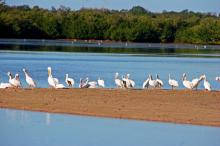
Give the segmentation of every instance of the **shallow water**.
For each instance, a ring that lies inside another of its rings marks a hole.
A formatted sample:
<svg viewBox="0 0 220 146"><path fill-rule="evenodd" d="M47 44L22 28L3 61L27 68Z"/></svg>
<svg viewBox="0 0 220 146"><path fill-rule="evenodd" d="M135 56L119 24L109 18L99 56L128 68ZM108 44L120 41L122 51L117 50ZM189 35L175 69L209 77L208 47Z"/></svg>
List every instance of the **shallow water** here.
<svg viewBox="0 0 220 146"><path fill-rule="evenodd" d="M131 77L136 83L136 88L141 88L143 82L146 78L148 74L152 74L155 78L155 74L158 73L160 77L164 82L164 88L170 88L168 84L168 74L171 73L172 78L178 80L181 88L183 88L181 77L184 72L186 72L189 80L199 76L205 73L214 90L215 89L220 89L220 82L215 81L215 77L220 75L220 58L209 58L199 57L195 58L189 57L178 57L154 55L155 56L149 55L116 54L98 53L69 53L47 52L13 51L0 51L0 82L8 82L7 72L9 71L14 74L19 73L24 87L26 87L25 78L21 68L26 68L30 72L31 76L35 79L39 87L48 87L47 78L47 67L51 66L53 70L53 76L58 78L61 83L65 84L65 74L68 73L70 77L74 78L76 83L74 87L78 87L79 79L81 78L88 77L92 80L97 80L99 76L105 80L106 87L110 88L115 87L114 80L114 76L115 72L119 72L122 76L122 74L130 73ZM203 81L198 88L203 89Z"/></svg>
<svg viewBox="0 0 220 146"><path fill-rule="evenodd" d="M81 116L65 115L45 113L24 111L20 110L0 109L0 141L1 145L6 146L52 146L68 145L87 146L114 146L118 145L123 146L132 146L136 145L140 146L144 146L148 145L153 146L220 146L220 128L214 127L198 126L175 124L129 120L114 119L106 118L100 118Z"/></svg>

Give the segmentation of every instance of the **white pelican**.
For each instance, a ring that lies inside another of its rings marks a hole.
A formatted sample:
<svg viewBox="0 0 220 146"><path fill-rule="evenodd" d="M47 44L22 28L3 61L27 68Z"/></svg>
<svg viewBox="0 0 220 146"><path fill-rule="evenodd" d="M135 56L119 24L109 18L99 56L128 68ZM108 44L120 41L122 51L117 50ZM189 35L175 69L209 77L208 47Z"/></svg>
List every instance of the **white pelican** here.
<svg viewBox="0 0 220 146"><path fill-rule="evenodd" d="M70 87L73 87L74 85L74 79L68 77L68 74L66 74L66 79L65 80L66 84Z"/></svg>
<svg viewBox="0 0 220 146"><path fill-rule="evenodd" d="M56 85L60 84L59 83L59 80L57 78L53 78Z"/></svg>
<svg viewBox="0 0 220 146"><path fill-rule="evenodd" d="M97 82L95 81L89 81L88 77L85 79L81 79L80 77L80 82L79 87L82 88L96 88Z"/></svg>
<svg viewBox="0 0 220 146"><path fill-rule="evenodd" d="M123 88L124 86L123 81L119 79L119 73L117 71L115 74L115 83L117 88Z"/></svg>
<svg viewBox="0 0 220 146"><path fill-rule="evenodd" d="M197 90L197 88L199 84L203 79L203 75L201 76L199 77L201 78L196 78L191 81L192 85L192 88Z"/></svg>
<svg viewBox="0 0 220 146"><path fill-rule="evenodd" d="M125 88L128 88L129 84L129 80L123 75L121 76L121 80L123 84L124 89Z"/></svg>
<svg viewBox="0 0 220 146"><path fill-rule="evenodd" d="M92 81L88 82L89 86L88 88L96 88L97 86L97 82L95 81Z"/></svg>
<svg viewBox="0 0 220 146"><path fill-rule="evenodd" d="M144 82L142 88L143 86L143 90L145 88L149 88L149 79L150 81L149 76Z"/></svg>
<svg viewBox="0 0 220 146"><path fill-rule="evenodd" d="M0 89L12 88L13 86L9 83L0 83Z"/></svg>
<svg viewBox="0 0 220 146"><path fill-rule="evenodd" d="M26 69L23 69L23 71L25 75L26 81L30 88L31 88L34 87L32 88L36 87L36 83L34 81L29 75L30 74L28 74Z"/></svg>
<svg viewBox="0 0 220 146"><path fill-rule="evenodd" d="M84 79L80 78L79 88L88 88L89 87L88 80L89 79Z"/></svg>
<svg viewBox="0 0 220 146"><path fill-rule="evenodd" d="M99 86L103 88L105 87L105 83L104 80L103 80L99 78L98 79L97 81Z"/></svg>
<svg viewBox="0 0 220 146"><path fill-rule="evenodd" d="M58 89L62 89L66 87L62 84L57 84L55 88Z"/></svg>
<svg viewBox="0 0 220 146"><path fill-rule="evenodd" d="M159 83L155 80L153 80L152 75L149 74L149 85L154 88L158 87Z"/></svg>
<svg viewBox="0 0 220 146"><path fill-rule="evenodd" d="M127 82L128 80L127 87L129 88L133 88L135 86L135 82L131 79L130 78L130 74L127 74L126 76Z"/></svg>
<svg viewBox="0 0 220 146"><path fill-rule="evenodd" d="M178 81L177 81L173 79L172 80L169 73L169 80L168 81L169 85L173 88L171 89L176 88L179 86Z"/></svg>
<svg viewBox="0 0 220 146"><path fill-rule="evenodd" d="M158 87L160 88L164 86L162 85L164 85L162 80L160 79L158 74L156 74L156 80L158 83Z"/></svg>
<svg viewBox="0 0 220 146"><path fill-rule="evenodd" d="M0 83L0 89L12 88L13 86L9 83Z"/></svg>
<svg viewBox="0 0 220 146"><path fill-rule="evenodd" d="M188 89L193 89L193 85L192 82L188 81L186 77L186 73L184 73L182 79L184 87L186 87Z"/></svg>
<svg viewBox="0 0 220 146"><path fill-rule="evenodd" d="M16 87L20 88L21 86L22 88L19 76L19 74L15 74L15 81Z"/></svg>
<svg viewBox="0 0 220 146"><path fill-rule="evenodd" d="M21 87L21 83L19 77L19 76L17 73L14 78L13 78L11 73L9 71L8 73L9 78L9 82L13 87L20 88Z"/></svg>
<svg viewBox="0 0 220 146"><path fill-rule="evenodd" d="M51 67L48 67L48 82L50 87L58 89L62 88L66 88L65 87L63 84L59 84L59 82L57 78L53 78L52 74L52 70Z"/></svg>
<svg viewBox="0 0 220 146"><path fill-rule="evenodd" d="M211 91L211 86L207 79L205 75L203 75L204 81L204 88L209 91Z"/></svg>
<svg viewBox="0 0 220 146"><path fill-rule="evenodd" d="M87 88L96 88L97 86L97 82L95 81L89 81L89 79L87 77L89 87Z"/></svg>
<svg viewBox="0 0 220 146"><path fill-rule="evenodd" d="M216 81L219 81L220 83L220 77L216 77Z"/></svg>

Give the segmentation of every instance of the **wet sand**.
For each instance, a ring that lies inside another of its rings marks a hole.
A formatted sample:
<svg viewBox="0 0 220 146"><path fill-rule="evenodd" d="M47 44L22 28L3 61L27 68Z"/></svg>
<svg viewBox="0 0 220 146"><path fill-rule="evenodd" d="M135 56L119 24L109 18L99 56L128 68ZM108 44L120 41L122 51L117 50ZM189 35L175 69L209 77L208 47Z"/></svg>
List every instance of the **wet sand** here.
<svg viewBox="0 0 220 146"><path fill-rule="evenodd" d="M79 115L84 115L106 117L118 118L133 119L151 121L156 121L178 123L201 125L216 126L220 127L220 92L195 91L181 90L135 90L113 89L5 89L0 89L0 108L8 108L56 113L63 113Z"/></svg>

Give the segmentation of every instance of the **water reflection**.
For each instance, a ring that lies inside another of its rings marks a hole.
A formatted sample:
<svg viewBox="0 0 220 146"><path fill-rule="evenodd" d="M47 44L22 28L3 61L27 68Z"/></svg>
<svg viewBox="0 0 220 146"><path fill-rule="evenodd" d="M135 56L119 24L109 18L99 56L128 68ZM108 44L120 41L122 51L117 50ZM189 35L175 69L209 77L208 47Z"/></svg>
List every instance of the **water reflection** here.
<svg viewBox="0 0 220 146"><path fill-rule="evenodd" d="M50 125L51 122L50 113L47 113L45 114L46 118L46 125Z"/></svg>
<svg viewBox="0 0 220 146"><path fill-rule="evenodd" d="M216 127L197 126L176 124L160 123L130 120L124 120L104 118L84 117L80 116L66 115L53 114L38 112L32 112L3 109L0 109L0 122L1 120L0 129L0 139L1 145L7 146L5 145L15 146L19 145L26 146L52 146L50 145L57 146L61 145L94 146L112 146L119 145L132 146L136 145L140 146L144 146L148 145L153 146L220 146L220 128ZM51 114L53 117L53 121L51 124Z"/></svg>

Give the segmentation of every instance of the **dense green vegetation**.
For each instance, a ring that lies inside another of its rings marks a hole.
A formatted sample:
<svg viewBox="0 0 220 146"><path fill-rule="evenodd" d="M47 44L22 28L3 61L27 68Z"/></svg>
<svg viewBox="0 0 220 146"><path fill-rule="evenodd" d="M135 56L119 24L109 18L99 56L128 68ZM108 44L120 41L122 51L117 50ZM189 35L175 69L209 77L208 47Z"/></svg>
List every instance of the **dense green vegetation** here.
<svg viewBox="0 0 220 146"><path fill-rule="evenodd" d="M51 10L43 9L36 6L32 8L26 5L22 6L13 7L5 5L4 3L0 1L0 38L34 38L55 39L59 38L78 39L87 39L110 40L121 41L144 42L181 43L199 43L220 44L220 17L212 15L209 13L197 13L186 10L179 12L172 12L154 13L150 12L139 6L136 6L129 10L121 10L121 11L102 9L83 9L74 11L66 7L61 6L59 9L52 8Z"/></svg>

